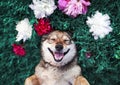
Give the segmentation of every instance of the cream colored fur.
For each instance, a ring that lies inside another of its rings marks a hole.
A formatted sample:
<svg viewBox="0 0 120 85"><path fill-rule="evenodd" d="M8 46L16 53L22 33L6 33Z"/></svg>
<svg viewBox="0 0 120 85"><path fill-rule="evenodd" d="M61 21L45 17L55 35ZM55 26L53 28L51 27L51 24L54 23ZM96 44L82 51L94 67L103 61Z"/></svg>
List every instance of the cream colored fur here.
<svg viewBox="0 0 120 85"><path fill-rule="evenodd" d="M41 81L41 85L70 85L70 83L73 85L73 84L75 80L80 74L81 70L79 66L77 65L75 65L69 69L64 71L58 69L58 68L51 66L49 66L49 64L47 69L39 66L39 64L36 68L36 70L35 75L39 76L37 77L40 78L42 82Z"/></svg>

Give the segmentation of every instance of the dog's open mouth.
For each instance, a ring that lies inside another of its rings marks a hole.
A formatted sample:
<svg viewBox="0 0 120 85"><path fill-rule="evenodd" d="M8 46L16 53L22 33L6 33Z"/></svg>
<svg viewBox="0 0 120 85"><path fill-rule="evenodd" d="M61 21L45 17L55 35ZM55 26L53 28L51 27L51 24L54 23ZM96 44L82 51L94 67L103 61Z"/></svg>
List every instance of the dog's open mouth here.
<svg viewBox="0 0 120 85"><path fill-rule="evenodd" d="M53 57L56 62L60 62L63 58L69 51L70 50L69 48L66 52L62 52L56 51L58 52L53 52L49 47L48 49L53 56Z"/></svg>

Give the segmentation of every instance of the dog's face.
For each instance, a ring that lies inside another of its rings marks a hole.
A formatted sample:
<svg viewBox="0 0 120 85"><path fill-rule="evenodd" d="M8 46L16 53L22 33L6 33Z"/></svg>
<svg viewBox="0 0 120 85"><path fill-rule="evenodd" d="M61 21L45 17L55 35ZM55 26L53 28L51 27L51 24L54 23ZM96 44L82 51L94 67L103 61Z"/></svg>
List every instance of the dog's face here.
<svg viewBox="0 0 120 85"><path fill-rule="evenodd" d="M59 31L54 31L52 32L48 35L47 36L43 36L42 41L42 45L41 49L42 51L42 55L44 60L52 65L57 66L62 66L70 62L75 57L76 53L76 48L74 43L71 39L70 35L68 33Z"/></svg>

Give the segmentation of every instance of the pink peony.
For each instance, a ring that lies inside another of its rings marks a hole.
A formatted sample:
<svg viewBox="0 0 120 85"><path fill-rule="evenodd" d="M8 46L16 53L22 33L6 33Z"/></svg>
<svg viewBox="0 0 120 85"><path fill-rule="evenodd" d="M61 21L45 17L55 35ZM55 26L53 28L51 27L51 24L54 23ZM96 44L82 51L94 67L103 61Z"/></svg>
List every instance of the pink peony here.
<svg viewBox="0 0 120 85"><path fill-rule="evenodd" d="M86 14L87 10L87 6L91 5L90 4L89 0L72 0L68 1L68 2L65 0L67 2L67 3L62 6L64 7L61 7L62 11L66 14L73 17L77 17L77 15L82 14ZM63 0L60 0L62 5L62 1L65 1ZM60 2L59 1L59 3L60 3ZM62 8L63 8L63 9L62 10Z"/></svg>
<svg viewBox="0 0 120 85"><path fill-rule="evenodd" d="M66 6L70 0L58 0L58 6L60 10L66 9L65 8Z"/></svg>

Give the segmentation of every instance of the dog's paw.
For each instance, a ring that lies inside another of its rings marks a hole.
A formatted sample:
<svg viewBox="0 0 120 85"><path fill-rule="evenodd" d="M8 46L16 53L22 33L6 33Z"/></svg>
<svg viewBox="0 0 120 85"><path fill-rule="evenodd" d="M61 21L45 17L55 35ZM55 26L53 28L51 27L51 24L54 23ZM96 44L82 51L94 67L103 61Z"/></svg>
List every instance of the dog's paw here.
<svg viewBox="0 0 120 85"><path fill-rule="evenodd" d="M84 76L80 76L76 78L74 85L90 85L86 78L82 77Z"/></svg>
<svg viewBox="0 0 120 85"><path fill-rule="evenodd" d="M23 85L40 85L39 79L38 79L36 75L33 75L29 77L25 80L25 84Z"/></svg>

